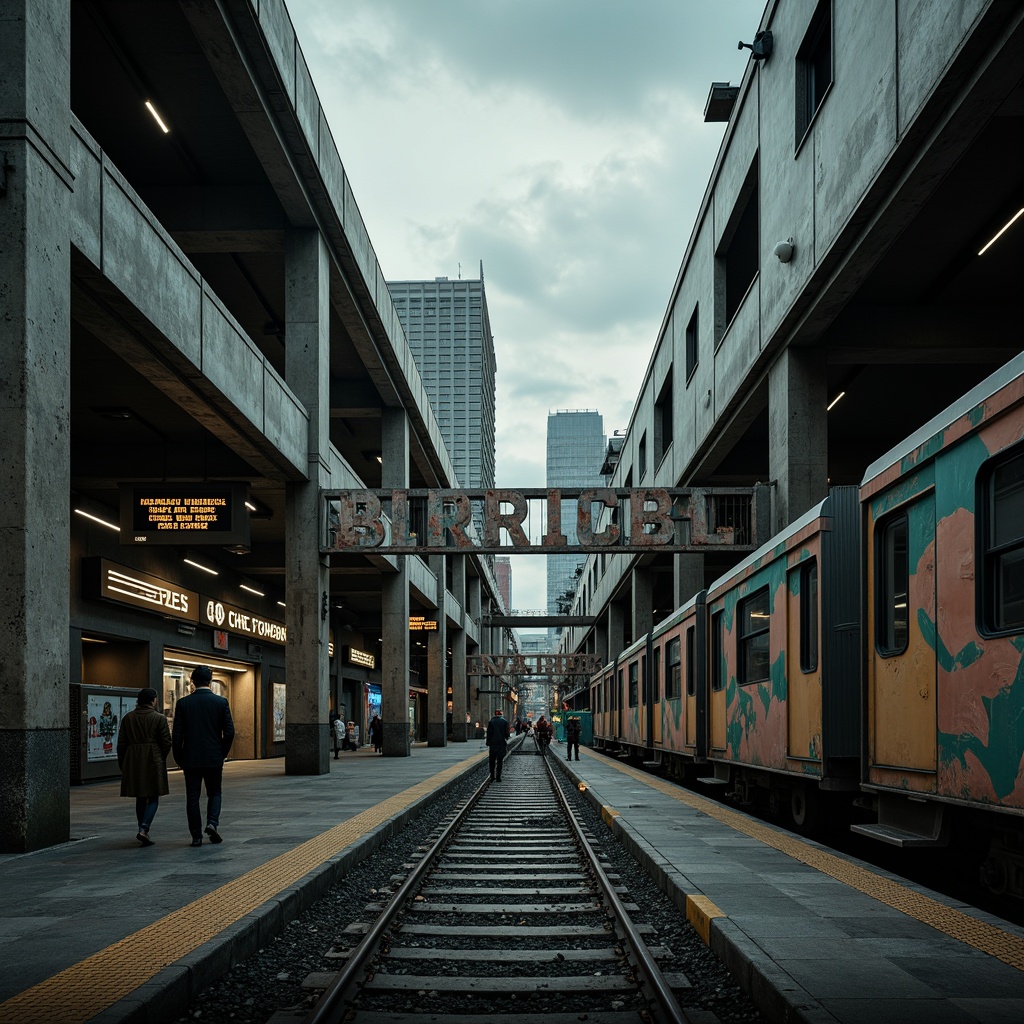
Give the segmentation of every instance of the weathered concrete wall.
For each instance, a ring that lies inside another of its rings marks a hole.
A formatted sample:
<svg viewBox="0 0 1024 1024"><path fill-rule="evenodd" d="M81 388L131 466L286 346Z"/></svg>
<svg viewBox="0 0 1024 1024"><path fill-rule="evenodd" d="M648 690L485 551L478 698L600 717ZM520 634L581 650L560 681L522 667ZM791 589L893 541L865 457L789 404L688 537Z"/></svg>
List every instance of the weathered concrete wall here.
<svg viewBox="0 0 1024 1024"><path fill-rule="evenodd" d="M224 402L270 442L299 475L306 472L307 413L295 395L254 344L116 168L105 157L81 124L75 121L70 161L76 176L75 191L71 207L71 237L75 246L176 351L184 375L206 379L219 393Z"/></svg>

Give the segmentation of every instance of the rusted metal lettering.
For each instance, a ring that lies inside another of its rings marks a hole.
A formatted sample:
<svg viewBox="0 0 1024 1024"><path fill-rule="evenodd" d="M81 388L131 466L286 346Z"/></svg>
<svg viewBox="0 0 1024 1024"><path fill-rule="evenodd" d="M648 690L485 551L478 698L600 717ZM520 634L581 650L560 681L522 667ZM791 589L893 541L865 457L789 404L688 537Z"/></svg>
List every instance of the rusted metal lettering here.
<svg viewBox="0 0 1024 1024"><path fill-rule="evenodd" d="M631 521L631 538L634 544L648 544L658 546L672 543L675 538L675 527L671 516L672 504L665 490L649 489L632 489L630 501ZM656 505L652 511L645 507L650 501ZM648 531L648 525L655 528Z"/></svg>
<svg viewBox="0 0 1024 1024"><path fill-rule="evenodd" d="M472 509L469 499L463 494L459 494L444 496L441 491L431 490L428 494L428 542L430 546L445 547L449 536L457 548L476 548L472 538L468 536L464 528L472 519ZM453 508L453 512L448 512L448 508Z"/></svg>
<svg viewBox="0 0 1024 1024"><path fill-rule="evenodd" d="M528 507L525 497L519 492L511 490L487 490L485 500L485 541L488 546L496 547L500 545L500 531L503 527L508 533L512 546L516 548L529 548L531 543L520 525L527 519ZM500 511L501 504L512 504L513 511L507 514Z"/></svg>
<svg viewBox="0 0 1024 1024"><path fill-rule="evenodd" d="M611 509L617 508L618 502L615 490L610 489L583 490L578 499L577 534L581 544L591 544L601 546L612 546L619 540L620 528L614 523L610 523L605 530L595 534L593 530L593 518L592 505L598 504Z"/></svg>

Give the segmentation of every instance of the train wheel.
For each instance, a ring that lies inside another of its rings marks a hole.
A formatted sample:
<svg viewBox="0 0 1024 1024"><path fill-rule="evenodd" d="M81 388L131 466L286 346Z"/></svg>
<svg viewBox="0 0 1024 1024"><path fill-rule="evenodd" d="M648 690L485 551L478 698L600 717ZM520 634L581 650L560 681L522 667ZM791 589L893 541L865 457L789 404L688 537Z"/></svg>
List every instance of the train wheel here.
<svg viewBox="0 0 1024 1024"><path fill-rule="evenodd" d="M803 834L809 834L817 828L819 819L818 795L816 791L803 786L796 786L791 790L790 805L790 812L795 830Z"/></svg>

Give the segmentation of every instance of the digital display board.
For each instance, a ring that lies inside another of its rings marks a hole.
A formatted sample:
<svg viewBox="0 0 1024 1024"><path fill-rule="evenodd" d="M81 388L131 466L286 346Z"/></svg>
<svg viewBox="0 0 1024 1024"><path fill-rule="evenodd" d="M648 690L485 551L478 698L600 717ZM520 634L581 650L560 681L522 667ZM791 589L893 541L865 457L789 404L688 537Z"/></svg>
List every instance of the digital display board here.
<svg viewBox="0 0 1024 1024"><path fill-rule="evenodd" d="M247 490L246 483L194 484L123 484L120 489L120 539L122 544L173 545L249 545L249 512L245 505Z"/></svg>

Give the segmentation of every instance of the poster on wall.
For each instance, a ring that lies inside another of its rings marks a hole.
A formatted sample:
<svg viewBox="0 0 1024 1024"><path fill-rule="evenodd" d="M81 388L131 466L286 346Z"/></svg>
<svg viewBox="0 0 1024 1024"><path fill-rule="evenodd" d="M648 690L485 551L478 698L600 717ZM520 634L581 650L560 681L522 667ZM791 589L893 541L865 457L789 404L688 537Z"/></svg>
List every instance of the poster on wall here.
<svg viewBox="0 0 1024 1024"><path fill-rule="evenodd" d="M110 695L89 694L87 700L86 722L87 726L87 761L92 762L108 760L116 760L117 735L120 723L126 713L134 709L136 703L135 699Z"/></svg>
<svg viewBox="0 0 1024 1024"><path fill-rule="evenodd" d="M286 704L284 683L271 683L272 720L272 742L283 742L285 738L285 710Z"/></svg>

